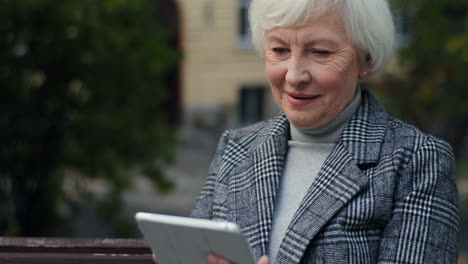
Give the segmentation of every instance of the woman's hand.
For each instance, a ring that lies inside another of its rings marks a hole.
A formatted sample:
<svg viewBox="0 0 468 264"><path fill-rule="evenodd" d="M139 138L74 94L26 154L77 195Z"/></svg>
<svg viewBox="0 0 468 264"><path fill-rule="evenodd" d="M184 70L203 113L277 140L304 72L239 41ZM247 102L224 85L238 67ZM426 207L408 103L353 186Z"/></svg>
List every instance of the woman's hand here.
<svg viewBox="0 0 468 264"><path fill-rule="evenodd" d="M269 264L269 260L268 256L265 255L261 257L257 263L258 264Z"/></svg>
<svg viewBox="0 0 468 264"><path fill-rule="evenodd" d="M211 264L232 264L230 261L220 256L213 253L208 255L208 263ZM265 255L261 257L257 263L258 264L269 264L269 260L268 256Z"/></svg>
<svg viewBox="0 0 468 264"><path fill-rule="evenodd" d="M215 254L211 254L209 255L208 256L208 263L211 264L230 264L232 263L222 257ZM268 256L265 255L261 257L257 263L258 264L269 264L269 260ZM159 264L156 255L152 254L152 258L155 264Z"/></svg>
<svg viewBox="0 0 468 264"><path fill-rule="evenodd" d="M159 263L155 254L152 254L152 258L155 264L159 264Z"/></svg>

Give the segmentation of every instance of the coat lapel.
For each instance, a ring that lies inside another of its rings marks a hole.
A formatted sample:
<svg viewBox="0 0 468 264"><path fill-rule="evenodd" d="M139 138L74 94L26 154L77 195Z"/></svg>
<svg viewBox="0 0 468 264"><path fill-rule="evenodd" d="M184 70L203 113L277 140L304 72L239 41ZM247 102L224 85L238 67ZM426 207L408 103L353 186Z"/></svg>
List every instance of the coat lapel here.
<svg viewBox="0 0 468 264"><path fill-rule="evenodd" d="M299 263L309 243L328 222L341 209L364 187L368 184L368 178L358 167L362 165L369 165L377 162L380 154L380 150L386 127L386 114L367 90L363 89L363 99L362 104L355 116L343 132L340 140L330 155L325 161L314 182L302 201L289 226L278 252L276 263Z"/></svg>
<svg viewBox="0 0 468 264"><path fill-rule="evenodd" d="M256 229L256 236L251 242L254 251L257 258L267 253L267 249L273 214L273 210L276 199L276 195L278 190L279 180L283 170L284 164L284 160L287 150L287 144L289 133L289 124L283 113L276 118L274 123L268 132L265 141L260 144L253 153L253 171L254 189L255 195L251 196L256 200L251 202L256 205L258 221L258 225Z"/></svg>

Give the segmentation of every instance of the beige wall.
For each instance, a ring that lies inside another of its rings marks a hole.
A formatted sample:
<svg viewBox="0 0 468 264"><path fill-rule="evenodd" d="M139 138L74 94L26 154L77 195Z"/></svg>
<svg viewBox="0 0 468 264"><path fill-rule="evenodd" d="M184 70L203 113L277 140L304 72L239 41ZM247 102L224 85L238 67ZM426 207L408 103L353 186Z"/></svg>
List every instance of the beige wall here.
<svg viewBox="0 0 468 264"><path fill-rule="evenodd" d="M237 0L177 0L181 12L182 34L182 45L184 53L182 76L182 103L185 108L218 104L236 104L239 86L246 84L266 84L263 61L253 50L240 49L237 44L237 33L238 17ZM210 21L210 9L213 13Z"/></svg>

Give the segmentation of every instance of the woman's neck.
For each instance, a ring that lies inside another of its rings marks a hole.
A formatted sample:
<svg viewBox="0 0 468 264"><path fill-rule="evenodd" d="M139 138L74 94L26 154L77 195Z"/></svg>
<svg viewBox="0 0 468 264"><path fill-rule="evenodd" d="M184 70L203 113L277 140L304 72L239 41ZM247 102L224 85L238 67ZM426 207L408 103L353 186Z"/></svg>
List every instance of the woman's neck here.
<svg viewBox="0 0 468 264"><path fill-rule="evenodd" d="M339 141L342 132L355 113L359 107L361 103L361 90L359 86L358 86L353 100L331 121L319 127L311 129L304 129L296 127L292 124L290 131L292 141L296 141L310 143L335 143Z"/></svg>

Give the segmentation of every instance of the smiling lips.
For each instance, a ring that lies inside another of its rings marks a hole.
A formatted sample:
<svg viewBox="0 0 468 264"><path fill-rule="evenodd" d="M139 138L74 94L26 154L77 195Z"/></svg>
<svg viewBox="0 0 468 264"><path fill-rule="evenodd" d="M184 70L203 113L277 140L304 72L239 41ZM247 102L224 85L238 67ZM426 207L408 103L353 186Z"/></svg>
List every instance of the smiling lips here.
<svg viewBox="0 0 468 264"><path fill-rule="evenodd" d="M319 97L319 95L306 95L290 93L285 93L287 94L289 103L295 106L303 106L312 103L315 99Z"/></svg>

